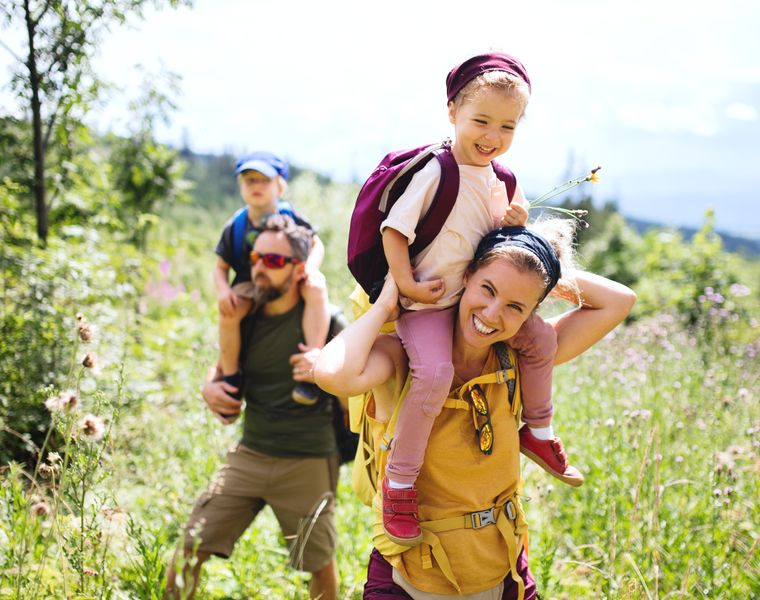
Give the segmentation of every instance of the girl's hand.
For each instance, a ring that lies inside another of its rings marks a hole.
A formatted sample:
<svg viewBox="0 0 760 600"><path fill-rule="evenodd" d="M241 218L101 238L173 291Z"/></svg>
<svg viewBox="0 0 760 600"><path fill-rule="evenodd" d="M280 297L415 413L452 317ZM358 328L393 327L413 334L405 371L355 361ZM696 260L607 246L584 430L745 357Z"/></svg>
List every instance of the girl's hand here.
<svg viewBox="0 0 760 600"><path fill-rule="evenodd" d="M529 211L529 207L527 203L524 199L519 199L515 198L506 209L501 222L501 226L525 226L528 220Z"/></svg>
<svg viewBox="0 0 760 600"><path fill-rule="evenodd" d="M443 279L437 279L420 282L416 281L412 281L403 286L399 286L400 294L416 302L427 304L433 304L444 295L445 288Z"/></svg>
<svg viewBox="0 0 760 600"><path fill-rule="evenodd" d="M228 288L219 292L218 297L218 306L220 314L227 317L232 317L238 305L238 297L228 286Z"/></svg>

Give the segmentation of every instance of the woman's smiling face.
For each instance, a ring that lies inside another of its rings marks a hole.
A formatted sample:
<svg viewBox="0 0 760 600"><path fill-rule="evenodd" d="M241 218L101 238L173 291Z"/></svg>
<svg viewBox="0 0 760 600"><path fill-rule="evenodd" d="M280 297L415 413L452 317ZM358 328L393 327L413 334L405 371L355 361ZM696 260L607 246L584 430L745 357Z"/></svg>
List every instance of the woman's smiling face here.
<svg viewBox="0 0 760 600"><path fill-rule="evenodd" d="M464 291L459 306L457 326L460 335L455 337L468 346L475 348L486 348L498 341L504 341L514 336L536 307L544 291L544 282L538 273L520 271L505 258L497 258L488 264L480 268L475 273L466 275Z"/></svg>

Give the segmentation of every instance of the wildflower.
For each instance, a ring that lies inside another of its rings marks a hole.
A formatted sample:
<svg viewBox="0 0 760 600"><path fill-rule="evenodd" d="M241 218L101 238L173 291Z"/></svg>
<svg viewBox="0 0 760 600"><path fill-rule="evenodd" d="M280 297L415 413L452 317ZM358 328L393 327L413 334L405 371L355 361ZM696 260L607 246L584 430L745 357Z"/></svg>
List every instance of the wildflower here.
<svg viewBox="0 0 760 600"><path fill-rule="evenodd" d="M675 458L675 462L678 464L680 464L682 463L684 459L683 456L679 455L678 454Z"/></svg>
<svg viewBox="0 0 760 600"><path fill-rule="evenodd" d="M49 452L47 458L48 462L51 464L55 464L60 462L61 458L60 454L57 452Z"/></svg>
<svg viewBox="0 0 760 600"><path fill-rule="evenodd" d="M84 567L82 571L85 576L94 576L98 574L96 570L89 567Z"/></svg>
<svg viewBox="0 0 760 600"><path fill-rule="evenodd" d="M730 294L736 297L742 297L750 295L750 290L747 286L737 283L735 283L730 286L729 291Z"/></svg>
<svg viewBox="0 0 760 600"><path fill-rule="evenodd" d="M46 408L52 413L64 411L64 410L68 412L74 409L78 402L78 397L75 391L71 390L62 391L58 396L48 398L45 402Z"/></svg>
<svg viewBox="0 0 760 600"><path fill-rule="evenodd" d="M99 440L103 437L105 428L103 420L99 417L89 414L80 421L79 426L80 431L85 439L91 441L95 441Z"/></svg>
<svg viewBox="0 0 760 600"><path fill-rule="evenodd" d="M608 418L604 423L606 427L614 427L615 423L615 422L614 418Z"/></svg>
<svg viewBox="0 0 760 600"><path fill-rule="evenodd" d="M48 398L45 402L45 406L49 412L54 413L62 411L64 407L62 403L62 399L60 395Z"/></svg>
<svg viewBox="0 0 760 600"><path fill-rule="evenodd" d="M588 223L582 219L587 215L589 211L567 209L562 207L550 206L545 205L546 201L568 191L574 187L588 181L595 183L599 181L598 171L602 168L599 166L591 170L589 174L568 181L555 187L535 200L529 202L529 207L532 208L539 206L562 213L577 220L584 228L588 228Z"/></svg>
<svg viewBox="0 0 760 600"><path fill-rule="evenodd" d="M33 504L31 508L31 511L34 516L41 517L46 517L51 513L51 509L48 503L44 500L40 500Z"/></svg>
<svg viewBox="0 0 760 600"><path fill-rule="evenodd" d="M38 468L39 473L43 478L47 479L51 477L54 471L52 466L45 463L41 463Z"/></svg>
<svg viewBox="0 0 760 600"><path fill-rule="evenodd" d="M78 335L81 341L86 342L92 341L93 333L93 329L91 325L87 323L81 323L78 327Z"/></svg>
<svg viewBox="0 0 760 600"><path fill-rule="evenodd" d="M96 358L94 354L90 352L87 352L81 364L86 368L94 369L96 366Z"/></svg>

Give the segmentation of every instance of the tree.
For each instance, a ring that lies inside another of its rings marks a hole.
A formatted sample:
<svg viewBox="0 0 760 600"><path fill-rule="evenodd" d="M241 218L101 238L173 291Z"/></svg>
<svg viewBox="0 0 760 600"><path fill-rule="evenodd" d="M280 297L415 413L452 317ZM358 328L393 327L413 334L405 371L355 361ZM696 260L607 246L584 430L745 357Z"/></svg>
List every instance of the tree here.
<svg viewBox="0 0 760 600"><path fill-rule="evenodd" d="M33 193L38 238L44 245L47 241L49 225L48 218L51 205L55 197L48 198L48 182L47 163L53 143L65 153L69 132L78 126L89 105L98 97L101 84L91 67L92 55L101 36L115 24L123 24L131 14L141 18L145 6L149 4L159 7L164 1L160 0L7 0L0 7L0 17L6 26L22 26L25 33L25 51L17 51L4 41L0 43L14 58L17 64L12 81L12 87L28 111L31 120L33 173L31 185ZM172 8L184 3L189 4L189 0L165 0Z"/></svg>

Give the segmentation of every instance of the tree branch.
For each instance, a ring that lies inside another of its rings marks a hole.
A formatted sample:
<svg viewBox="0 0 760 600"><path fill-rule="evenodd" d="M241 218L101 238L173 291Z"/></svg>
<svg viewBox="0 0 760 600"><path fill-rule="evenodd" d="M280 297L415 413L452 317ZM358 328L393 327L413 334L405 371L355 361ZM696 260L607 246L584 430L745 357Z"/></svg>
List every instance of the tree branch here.
<svg viewBox="0 0 760 600"><path fill-rule="evenodd" d="M7 50L16 61L22 63L22 65L25 61L10 48L6 43L1 40L0 41L0 46L1 46Z"/></svg>
<svg viewBox="0 0 760 600"><path fill-rule="evenodd" d="M35 29L41 20L50 8L52 4L52 0L46 0L45 4L36 18L32 18L32 22ZM31 9L28 9L29 11L31 16ZM26 5L28 8L28 1Z"/></svg>

